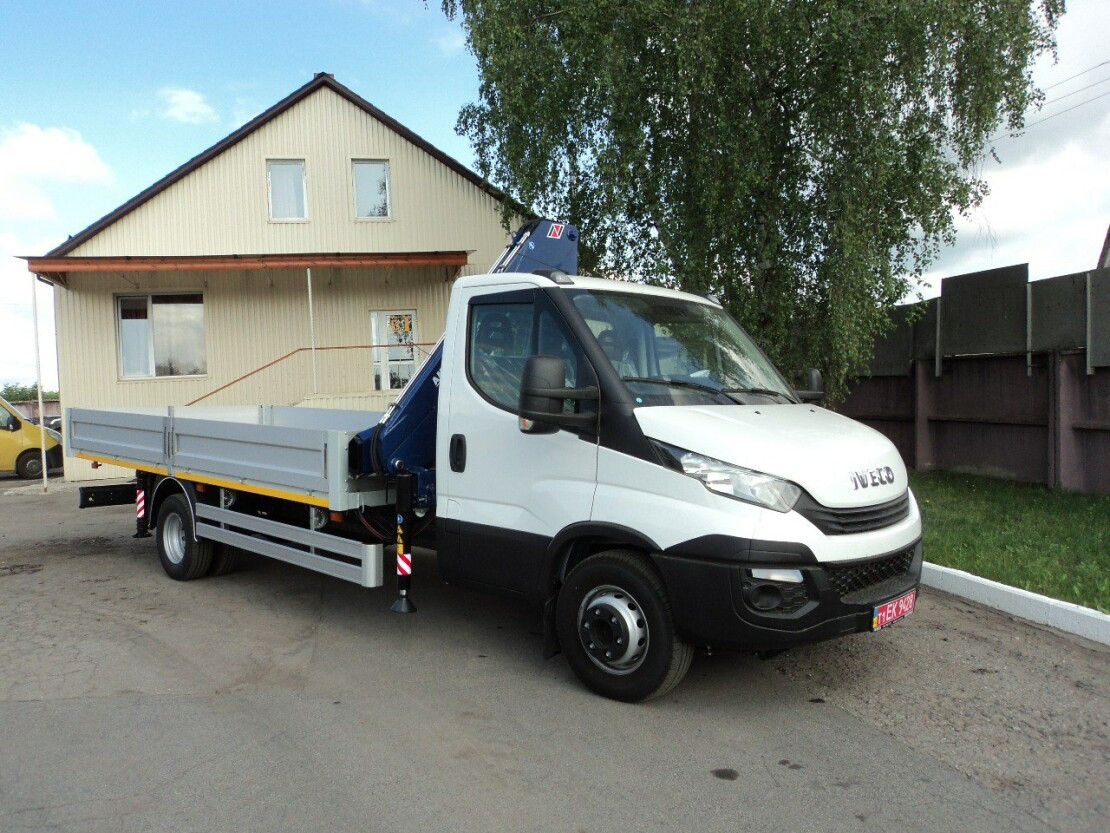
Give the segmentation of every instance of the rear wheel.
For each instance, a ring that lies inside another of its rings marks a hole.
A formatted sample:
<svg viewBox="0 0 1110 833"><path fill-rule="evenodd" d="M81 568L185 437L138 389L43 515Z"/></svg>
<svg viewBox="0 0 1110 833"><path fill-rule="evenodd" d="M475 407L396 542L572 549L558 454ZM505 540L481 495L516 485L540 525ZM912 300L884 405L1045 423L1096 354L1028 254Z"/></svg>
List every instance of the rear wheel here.
<svg viewBox="0 0 1110 833"><path fill-rule="evenodd" d="M207 573L211 564L214 546L210 540L195 540L191 507L185 495L176 494L167 498L160 507L157 520L157 543L160 560L167 575L176 580L183 581L199 578Z"/></svg>
<svg viewBox="0 0 1110 833"><path fill-rule="evenodd" d="M641 556L628 551L610 551L587 558L571 572L559 593L556 615L560 643L574 673L590 689L606 697L631 702L658 697L670 691L686 675L694 649L675 634L666 590L660 578Z"/></svg>
<svg viewBox="0 0 1110 833"><path fill-rule="evenodd" d="M41 451L36 449L27 451L20 455L16 464L16 471L21 478L28 479L36 479L41 477L43 472Z"/></svg>
<svg viewBox="0 0 1110 833"><path fill-rule="evenodd" d="M224 543L215 543L207 576L221 576L234 571L238 567L240 549Z"/></svg>

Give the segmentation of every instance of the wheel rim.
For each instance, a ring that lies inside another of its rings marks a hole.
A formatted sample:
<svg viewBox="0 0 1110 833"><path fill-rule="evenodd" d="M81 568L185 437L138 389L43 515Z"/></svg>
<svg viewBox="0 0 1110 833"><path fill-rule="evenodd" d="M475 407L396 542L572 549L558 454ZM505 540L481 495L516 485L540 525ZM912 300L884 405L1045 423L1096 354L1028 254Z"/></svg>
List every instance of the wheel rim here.
<svg viewBox="0 0 1110 833"><path fill-rule="evenodd" d="M608 673L619 675L632 673L643 663L649 648L649 631L642 608L633 596L621 588L609 584L592 589L584 598L578 611L579 637L587 655L595 665Z"/></svg>
<svg viewBox="0 0 1110 833"><path fill-rule="evenodd" d="M41 459L37 456L29 459L25 466L25 468L29 475L33 478L41 476L42 472L42 466Z"/></svg>
<svg viewBox="0 0 1110 833"><path fill-rule="evenodd" d="M174 512L167 516L163 525L162 537L165 554L171 563L180 564L184 558L186 545L185 531L184 524L180 516Z"/></svg>

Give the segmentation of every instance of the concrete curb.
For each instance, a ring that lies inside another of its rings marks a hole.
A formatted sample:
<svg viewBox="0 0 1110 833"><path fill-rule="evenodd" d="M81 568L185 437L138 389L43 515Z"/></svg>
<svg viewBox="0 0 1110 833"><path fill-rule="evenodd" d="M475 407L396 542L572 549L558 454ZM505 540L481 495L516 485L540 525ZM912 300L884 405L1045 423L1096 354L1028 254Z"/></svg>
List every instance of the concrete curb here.
<svg viewBox="0 0 1110 833"><path fill-rule="evenodd" d="M925 562L922 569L922 585L941 590L1039 624L1043 624L1106 645L1110 645L1110 615L1078 605L1061 601L970 574L966 572Z"/></svg>

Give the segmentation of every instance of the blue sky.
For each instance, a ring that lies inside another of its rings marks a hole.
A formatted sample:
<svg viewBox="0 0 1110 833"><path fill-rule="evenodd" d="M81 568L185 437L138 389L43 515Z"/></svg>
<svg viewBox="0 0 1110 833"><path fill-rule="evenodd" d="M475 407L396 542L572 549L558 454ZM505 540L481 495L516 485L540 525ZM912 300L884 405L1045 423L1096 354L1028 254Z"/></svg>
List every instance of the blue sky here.
<svg viewBox="0 0 1110 833"><path fill-rule="evenodd" d="M187 3L68 0L0 0L0 284L1 382L33 380L30 279L23 263L13 255L40 254L100 217L312 78L313 71L326 72L468 166L474 159L467 143L453 132L459 107L477 97L477 72L458 25L445 19L436 0L332 0L295 3L284 0L193 0ZM1002 165L990 162L983 169L996 193L975 216L959 222L960 238L932 269L926 296L939 276L1029 260L1034 278L1092 268L1110 219L1110 99L1109 95L1031 127L1023 137L998 141ZM1110 91L1110 4L1102 0L1073 0L1060 30L1060 64L1041 63L1036 78L1046 88L1093 66L1093 70L1047 91L1050 100L1074 92L1028 118L1030 123ZM44 384L57 385L51 295L45 287L39 292Z"/></svg>

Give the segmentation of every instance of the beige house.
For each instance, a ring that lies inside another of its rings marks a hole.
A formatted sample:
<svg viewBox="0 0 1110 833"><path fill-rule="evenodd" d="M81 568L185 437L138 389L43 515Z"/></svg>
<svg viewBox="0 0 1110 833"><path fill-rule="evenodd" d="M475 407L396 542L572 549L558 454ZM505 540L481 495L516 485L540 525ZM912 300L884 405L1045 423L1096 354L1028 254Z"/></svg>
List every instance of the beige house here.
<svg viewBox="0 0 1110 833"><path fill-rule="evenodd" d="M60 382L67 407L141 407L195 404L285 404L384 409L442 334L451 282L460 275L486 272L509 240L500 215L506 202L523 215L526 211L475 174L324 73L45 256L28 258L29 269L54 286ZM67 458L68 479L120 476L121 469Z"/></svg>

